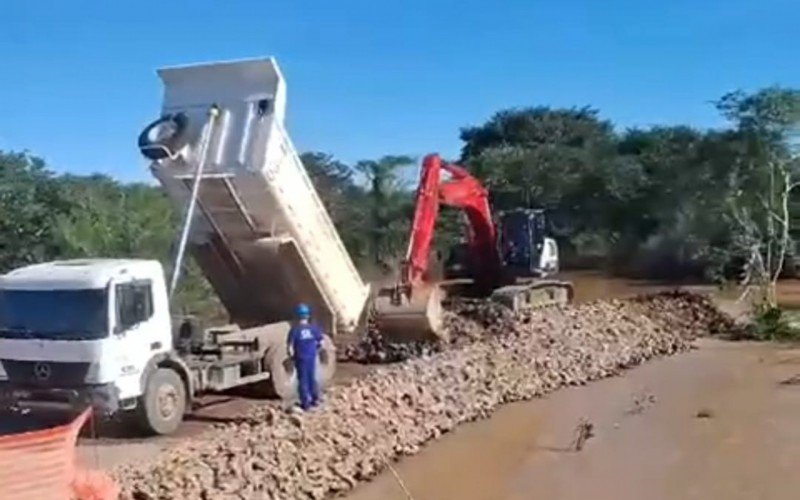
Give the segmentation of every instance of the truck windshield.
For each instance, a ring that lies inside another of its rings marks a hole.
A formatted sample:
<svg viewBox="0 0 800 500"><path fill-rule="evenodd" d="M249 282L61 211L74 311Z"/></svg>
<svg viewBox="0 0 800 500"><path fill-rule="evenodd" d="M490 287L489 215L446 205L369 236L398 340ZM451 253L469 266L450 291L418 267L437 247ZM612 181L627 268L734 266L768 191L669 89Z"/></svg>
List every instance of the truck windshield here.
<svg viewBox="0 0 800 500"><path fill-rule="evenodd" d="M105 337L108 332L108 324L107 292L103 289L87 289L83 290L49 290L45 291L15 290L0 290L0 338L25 338L71 340L87 340Z"/></svg>

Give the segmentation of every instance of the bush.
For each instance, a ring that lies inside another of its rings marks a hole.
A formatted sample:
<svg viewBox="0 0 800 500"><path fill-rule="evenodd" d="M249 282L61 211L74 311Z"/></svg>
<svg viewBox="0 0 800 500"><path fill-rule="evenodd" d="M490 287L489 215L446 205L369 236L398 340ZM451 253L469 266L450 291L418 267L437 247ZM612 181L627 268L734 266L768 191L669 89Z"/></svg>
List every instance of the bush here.
<svg viewBox="0 0 800 500"><path fill-rule="evenodd" d="M793 325L785 313L784 309L767 304L757 306L752 322L747 330L747 337L754 340L800 341L800 329Z"/></svg>

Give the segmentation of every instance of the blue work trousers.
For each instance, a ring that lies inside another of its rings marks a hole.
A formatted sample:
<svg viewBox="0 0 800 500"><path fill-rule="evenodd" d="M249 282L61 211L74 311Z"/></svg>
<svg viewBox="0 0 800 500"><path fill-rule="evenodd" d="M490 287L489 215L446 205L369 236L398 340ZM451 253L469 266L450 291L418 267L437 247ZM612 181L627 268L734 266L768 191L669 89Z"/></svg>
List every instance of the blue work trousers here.
<svg viewBox="0 0 800 500"><path fill-rule="evenodd" d="M316 368L316 356L311 357L295 357L294 361L297 373L300 404L305 411L318 403L319 395L317 382L315 374Z"/></svg>

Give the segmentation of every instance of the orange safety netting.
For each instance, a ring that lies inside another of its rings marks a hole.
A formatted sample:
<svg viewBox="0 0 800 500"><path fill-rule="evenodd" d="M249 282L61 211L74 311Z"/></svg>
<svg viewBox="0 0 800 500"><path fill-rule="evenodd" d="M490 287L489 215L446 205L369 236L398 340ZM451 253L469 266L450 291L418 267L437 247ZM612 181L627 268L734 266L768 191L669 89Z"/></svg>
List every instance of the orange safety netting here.
<svg viewBox="0 0 800 500"><path fill-rule="evenodd" d="M115 483L102 472L85 470L77 464L76 449L76 441L81 428L91 415L91 410L87 409L73 421L65 425L34 431L0 436L0 499L5 500L61 500L113 500L117 498L119 490Z"/></svg>

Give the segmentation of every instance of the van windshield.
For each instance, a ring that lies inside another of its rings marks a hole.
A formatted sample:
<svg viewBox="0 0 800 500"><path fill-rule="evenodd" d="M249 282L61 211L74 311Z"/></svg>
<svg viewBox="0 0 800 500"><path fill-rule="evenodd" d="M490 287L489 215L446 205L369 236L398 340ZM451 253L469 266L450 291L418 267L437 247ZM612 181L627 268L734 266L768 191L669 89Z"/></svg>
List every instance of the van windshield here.
<svg viewBox="0 0 800 500"><path fill-rule="evenodd" d="M82 289L80 290L0 290L0 338L24 338L70 340L88 340L102 338L108 334L108 318L107 291L103 289Z"/></svg>

